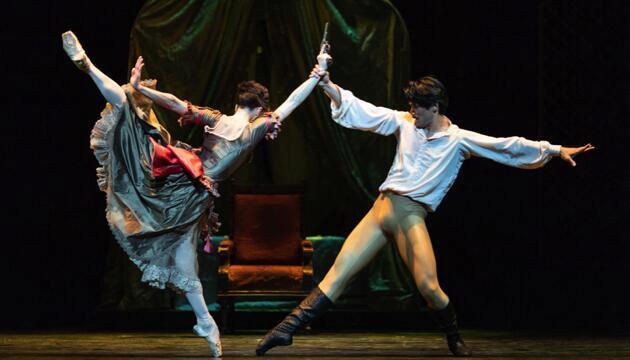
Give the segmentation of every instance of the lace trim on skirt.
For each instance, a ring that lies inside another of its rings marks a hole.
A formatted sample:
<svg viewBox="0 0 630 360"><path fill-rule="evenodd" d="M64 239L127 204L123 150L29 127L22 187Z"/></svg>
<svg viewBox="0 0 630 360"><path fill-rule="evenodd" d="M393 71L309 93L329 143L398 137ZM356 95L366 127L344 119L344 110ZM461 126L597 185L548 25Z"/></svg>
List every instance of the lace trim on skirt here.
<svg viewBox="0 0 630 360"><path fill-rule="evenodd" d="M96 158L100 166L96 168L97 179L97 183L101 191L107 191L109 170L109 155L112 149L114 134L113 130L116 126L122 113L122 109L117 108L108 103L101 113L101 117L95 124L91 132L90 141L90 147L93 151Z"/></svg>
<svg viewBox="0 0 630 360"><path fill-rule="evenodd" d="M148 283L150 286L161 289L165 289L168 285L175 290L179 290L185 292L189 292L202 293L202 285L199 279L189 277L183 274L175 267L163 267L151 264L146 264L136 259L131 260L139 267L142 272L142 276L141 280Z"/></svg>

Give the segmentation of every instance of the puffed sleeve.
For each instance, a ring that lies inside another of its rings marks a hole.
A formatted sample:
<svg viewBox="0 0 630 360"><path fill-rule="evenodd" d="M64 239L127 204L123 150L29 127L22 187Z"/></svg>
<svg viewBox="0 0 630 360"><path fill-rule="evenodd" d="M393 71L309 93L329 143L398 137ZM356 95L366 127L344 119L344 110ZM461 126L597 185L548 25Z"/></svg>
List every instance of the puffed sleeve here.
<svg viewBox="0 0 630 360"><path fill-rule="evenodd" d="M405 112L397 111L388 108L375 106L354 96L352 92L340 88L341 94L341 104L336 106L331 102L332 119L337 123L347 128L368 131L383 135L390 135L395 133L404 119Z"/></svg>
<svg viewBox="0 0 630 360"><path fill-rule="evenodd" d="M459 133L461 137L461 143L467 156L472 155L489 159L505 165L527 169L532 169L542 167L552 158L559 155L560 151L560 145L553 145L546 141L534 141L526 139L522 137L499 137L497 138L462 129Z"/></svg>
<svg viewBox="0 0 630 360"><path fill-rule="evenodd" d="M220 118L223 114L219 111L215 109L207 107L203 107L192 105L190 102L186 101L187 105L187 111L182 115L180 119L180 123L184 125L191 124L204 126L215 127Z"/></svg>

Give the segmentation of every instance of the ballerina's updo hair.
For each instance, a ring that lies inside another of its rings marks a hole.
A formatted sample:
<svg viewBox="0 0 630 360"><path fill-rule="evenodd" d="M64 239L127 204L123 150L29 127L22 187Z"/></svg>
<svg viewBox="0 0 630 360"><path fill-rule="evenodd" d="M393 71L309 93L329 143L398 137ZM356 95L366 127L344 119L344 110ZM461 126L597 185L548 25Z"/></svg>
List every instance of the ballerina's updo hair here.
<svg viewBox="0 0 630 360"><path fill-rule="evenodd" d="M436 77L428 75L416 80L409 81L408 86L403 89L403 91L408 101L415 105L420 106L426 109L434 105L438 105L438 110L440 114L444 114L447 110L449 101L447 92L445 86Z"/></svg>
<svg viewBox="0 0 630 360"><path fill-rule="evenodd" d="M259 107L262 107L265 111L269 111L269 92L266 87L255 81L250 80L242 82L237 85L236 97L235 101L237 106L242 107L246 107L252 109Z"/></svg>

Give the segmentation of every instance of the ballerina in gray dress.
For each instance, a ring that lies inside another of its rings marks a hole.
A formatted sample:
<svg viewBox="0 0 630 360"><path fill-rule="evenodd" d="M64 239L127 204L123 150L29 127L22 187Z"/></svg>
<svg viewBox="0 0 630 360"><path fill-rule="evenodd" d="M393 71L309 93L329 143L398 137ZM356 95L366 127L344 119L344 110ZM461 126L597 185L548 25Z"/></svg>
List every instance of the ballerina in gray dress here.
<svg viewBox="0 0 630 360"><path fill-rule="evenodd" d="M130 84L120 86L92 64L75 35L67 31L62 36L64 49L77 67L89 75L108 103L92 130L91 146L100 165L97 171L99 188L107 194L106 216L115 238L130 258L142 271L142 280L155 287L163 289L168 286L184 293L198 320L192 331L207 340L215 357L222 356L219 329L208 311L197 272L197 244L205 225L212 229L216 224L216 214L212 211L214 198L218 196L216 182L225 179L245 160L256 144L264 138L276 138L280 123L307 97L320 79L312 76L298 87L281 106L272 113L262 114L268 108L268 91L264 86L252 81L239 84L237 92L237 105L234 115L224 115L216 110L195 106L179 99L173 95L155 90L156 80L140 80L144 60L140 57L132 71ZM161 126L151 107L154 101L158 104L181 114L180 124L194 123L204 127L204 143L199 152L183 142L173 142L167 130ZM320 66L326 67L327 54L319 54Z"/></svg>

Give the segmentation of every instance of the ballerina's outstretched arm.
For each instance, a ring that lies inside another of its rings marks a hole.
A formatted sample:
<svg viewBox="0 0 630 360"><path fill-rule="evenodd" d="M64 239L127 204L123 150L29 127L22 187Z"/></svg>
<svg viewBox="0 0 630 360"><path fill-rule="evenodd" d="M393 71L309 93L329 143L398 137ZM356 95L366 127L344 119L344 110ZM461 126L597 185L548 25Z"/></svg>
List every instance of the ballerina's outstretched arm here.
<svg viewBox="0 0 630 360"><path fill-rule="evenodd" d="M131 71L130 83L134 88L145 96L149 98L159 105L176 113L182 116L187 110L187 103L172 94L159 91L143 85L141 81L141 73L144 66L143 56L139 56L134 67Z"/></svg>
<svg viewBox="0 0 630 360"><path fill-rule="evenodd" d="M320 80L320 76L312 72L308 79L295 89L281 105L273 111L273 115L277 122L281 122L289 116L306 98L312 91ZM325 71L326 70L331 59L330 55L327 52L329 47L322 47L322 49L317 57L318 66Z"/></svg>

